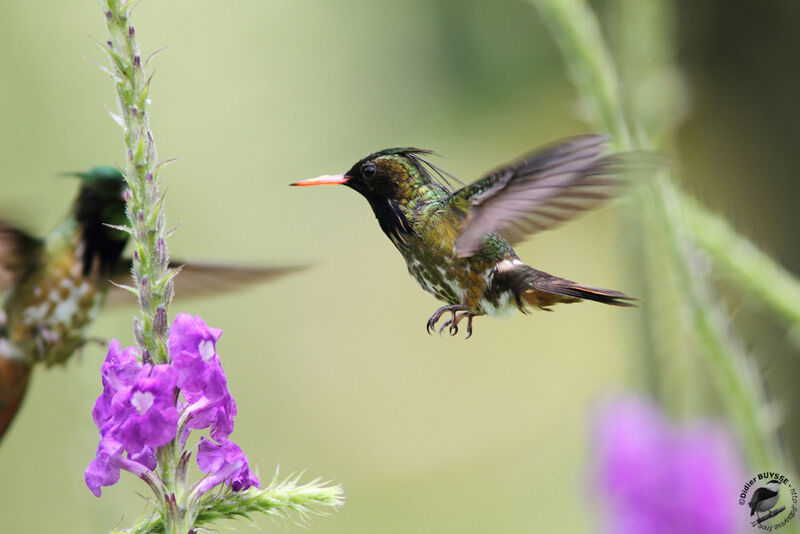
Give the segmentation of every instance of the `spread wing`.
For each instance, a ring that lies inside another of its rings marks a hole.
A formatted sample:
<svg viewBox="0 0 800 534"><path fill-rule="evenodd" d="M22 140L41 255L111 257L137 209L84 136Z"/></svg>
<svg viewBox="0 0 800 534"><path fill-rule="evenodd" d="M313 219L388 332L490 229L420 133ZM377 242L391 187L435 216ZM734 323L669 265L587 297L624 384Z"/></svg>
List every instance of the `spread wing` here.
<svg viewBox="0 0 800 534"><path fill-rule="evenodd" d="M498 232L514 243L526 236L552 227L573 217L583 211L595 207L612 196L622 183L620 175L625 169L624 155L604 155L609 137L600 135L585 135L561 141L557 144L526 156L453 193L448 204L462 215L462 230L456 241L455 252L462 257L470 256L479 248L481 240L489 233Z"/></svg>
<svg viewBox="0 0 800 534"><path fill-rule="evenodd" d="M185 262L178 260L172 260L171 267L181 267L181 271L174 279L175 294L177 298L188 297L206 296L238 290L253 284L269 281L285 275L303 270L307 266L249 266L209 262ZM113 305L126 304L135 304L135 298L131 293L118 287L112 285L108 293L107 304ZM117 272L112 281L129 286L132 282L130 278L131 260L123 258Z"/></svg>
<svg viewBox="0 0 800 534"><path fill-rule="evenodd" d="M43 245L42 241L11 225L0 221L0 295L20 280L29 270L34 268Z"/></svg>

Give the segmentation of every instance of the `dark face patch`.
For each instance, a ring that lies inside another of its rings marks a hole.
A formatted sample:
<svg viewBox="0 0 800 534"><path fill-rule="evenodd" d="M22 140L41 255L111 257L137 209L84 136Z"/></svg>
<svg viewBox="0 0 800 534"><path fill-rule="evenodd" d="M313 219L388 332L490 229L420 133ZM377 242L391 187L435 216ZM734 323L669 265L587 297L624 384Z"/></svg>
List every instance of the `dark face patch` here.
<svg viewBox="0 0 800 534"><path fill-rule="evenodd" d="M346 174L350 177L346 185L362 194L370 204L381 228L398 248L403 248L414 231L400 206L414 194L413 180L417 179L418 171L414 162L405 156L397 154L369 156L355 164Z"/></svg>
<svg viewBox="0 0 800 534"><path fill-rule="evenodd" d="M102 272L107 273L112 270L118 261L127 242L128 234L108 227L106 224L121 225L126 223L124 194L125 181L109 179L83 183L75 207L75 216L82 229L82 238L85 245L83 259L83 276L88 275L97 261Z"/></svg>

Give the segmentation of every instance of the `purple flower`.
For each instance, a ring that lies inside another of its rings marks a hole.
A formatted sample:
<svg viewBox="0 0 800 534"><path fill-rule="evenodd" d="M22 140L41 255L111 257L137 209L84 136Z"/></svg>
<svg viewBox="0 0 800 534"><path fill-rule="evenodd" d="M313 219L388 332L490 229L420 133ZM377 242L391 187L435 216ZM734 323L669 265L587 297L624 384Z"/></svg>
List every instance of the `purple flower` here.
<svg viewBox="0 0 800 534"><path fill-rule="evenodd" d="M223 438L217 442L202 438L198 446L197 461L200 470L210 475L199 486L198 493L202 493L223 482L227 483L233 491L243 491L252 486L259 487L260 481L249 468L247 457L238 445L231 441Z"/></svg>
<svg viewBox="0 0 800 534"><path fill-rule="evenodd" d="M178 386L182 391L186 403L183 407L187 412L188 422L185 428L192 429L210 428L212 437L216 439L227 438L233 430L233 418L236 414L236 404L228 390L226 377L216 350L216 341L220 338L222 330L208 327L200 317L192 317L186 313L177 315L170 331L169 344L174 366L178 373Z"/></svg>
<svg viewBox="0 0 800 534"><path fill-rule="evenodd" d="M224 376L215 345L222 333L220 329L209 328L200 317L192 317L188 314L177 314L170 331L169 342L170 353L175 367L178 371L178 386L182 391L192 393L201 393L213 400L227 392Z"/></svg>
<svg viewBox="0 0 800 534"><path fill-rule="evenodd" d="M93 420L100 430L111 417L111 405L114 395L121 389L135 383L143 371L143 364L137 360L138 352L135 347L126 347L123 351L118 340L113 339L110 344L106 359L101 367L103 391L96 401L93 411Z"/></svg>
<svg viewBox="0 0 800 534"><path fill-rule="evenodd" d="M107 425L101 429L101 433L111 433L124 444L127 451L133 454L142 454L147 449L153 450L171 441L177 433L178 412L174 404L177 373L169 364L158 364L149 369L149 374L142 374L133 385L123 388L113 397L111 426ZM151 367L145 364L145 369Z"/></svg>
<svg viewBox="0 0 800 534"><path fill-rule="evenodd" d="M663 534L693 532L709 534L724 534L737 532L738 526L735 493L743 478L739 453L729 435L721 429L708 424L699 424L685 429L675 428L661 413L656 406L640 399L631 398L615 402L602 411L596 422L594 433L597 493L603 500L608 512L609 531L615 534Z"/></svg>
<svg viewBox="0 0 800 534"><path fill-rule="evenodd" d="M101 437L95 458L85 470L85 480L91 491L99 497L101 487L116 484L121 469L131 471L147 481L156 492L160 491L155 473L157 449L175 439L180 421L182 433L180 443L182 449L192 429L210 429L211 440L202 438L198 447L197 460L201 470L208 474L197 486L196 494L201 494L219 484L227 483L235 492L259 485L259 481L250 470L246 456L238 446L227 438L233 432L233 419L237 412L236 404L228 389L226 377L216 350L216 343L223 331L207 326L201 318L180 313L175 319L169 339L172 363L155 365L141 362L138 350L133 347L122 349L117 340L112 341L105 361L101 369L103 389L94 406L93 417Z"/></svg>
<svg viewBox="0 0 800 534"><path fill-rule="evenodd" d="M185 395L187 401L185 408L187 412L188 421L185 429L201 429L210 428L210 436L215 439L225 439L232 433L234 425L233 419L237 412L236 403L232 396L229 394L214 402L200 395Z"/></svg>
<svg viewBox="0 0 800 534"><path fill-rule="evenodd" d="M90 463L85 472L86 483L95 495L100 496L100 487L116 483L121 468L141 475L142 470L153 470L156 466L155 449L173 440L177 432L178 411L174 404L177 373L169 364L144 364L137 360L138 352L133 346L123 350L117 340L113 340L110 344L106 359L101 368L103 391L95 403L92 416L101 436L95 459ZM122 456L125 452L129 453L127 458Z"/></svg>
<svg viewBox="0 0 800 534"><path fill-rule="evenodd" d="M138 352L134 347L121 348L116 338L110 344L106 359L101 368L103 391L96 401L93 411L93 418L102 436L113 435L129 453L143 457L152 455L152 450L172 440L177 432L178 413L174 403L177 372L167 364L152 365L144 364L137 360Z"/></svg>
<svg viewBox="0 0 800 534"><path fill-rule="evenodd" d="M100 440L96 454L96 458L89 465L85 471L85 482L96 498L101 496L101 487L113 485L119 480L121 468L140 476L150 469L147 466L134 460L124 458L122 454L124 449L122 444L110 437L105 437Z"/></svg>

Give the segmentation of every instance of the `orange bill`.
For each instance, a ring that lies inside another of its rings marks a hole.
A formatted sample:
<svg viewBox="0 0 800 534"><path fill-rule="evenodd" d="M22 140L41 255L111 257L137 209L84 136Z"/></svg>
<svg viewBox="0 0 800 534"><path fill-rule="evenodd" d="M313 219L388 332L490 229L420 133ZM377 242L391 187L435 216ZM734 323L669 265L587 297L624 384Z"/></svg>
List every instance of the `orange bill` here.
<svg viewBox="0 0 800 534"><path fill-rule="evenodd" d="M339 175L325 175L314 178L299 181L289 184L292 186L302 186L325 185L330 185L345 184L351 177L340 173Z"/></svg>

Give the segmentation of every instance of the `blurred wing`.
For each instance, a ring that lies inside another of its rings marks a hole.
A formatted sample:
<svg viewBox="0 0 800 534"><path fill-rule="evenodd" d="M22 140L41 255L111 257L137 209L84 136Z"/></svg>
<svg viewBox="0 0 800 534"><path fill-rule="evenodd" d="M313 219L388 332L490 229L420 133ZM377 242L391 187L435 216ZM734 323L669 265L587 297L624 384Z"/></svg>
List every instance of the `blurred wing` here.
<svg viewBox="0 0 800 534"><path fill-rule="evenodd" d="M42 241L13 226L0 221L0 295L23 277L27 272L35 266L37 258L42 248Z"/></svg>
<svg viewBox="0 0 800 534"><path fill-rule="evenodd" d="M622 183L620 176L625 167L622 155L604 155L608 136L586 135L565 140L556 145L534 153L495 171L484 178L455 192L450 199L451 206L464 215L462 230L456 241L455 252L463 257L473 255L486 233L498 232L513 243L529 235L552 227L573 217L580 212L595 207L612 196Z"/></svg>
<svg viewBox="0 0 800 534"><path fill-rule="evenodd" d="M262 266L247 266L208 262L185 262L176 260L171 262L171 267L176 268L180 267L180 273L173 279L176 298L206 296L235 291L250 285L269 281L285 275L303 270L308 266L288 266L284 267ZM111 305L128 304L135 304L135 297L128 291L112 285L108 293L107 304ZM112 279L115 283L131 285L132 281L130 275L131 263L130 259L123 259L120 265L121 269Z"/></svg>

